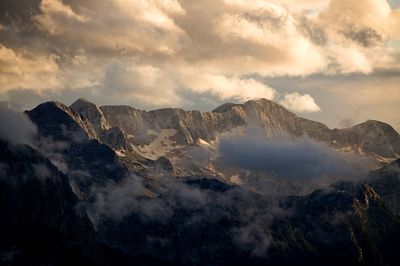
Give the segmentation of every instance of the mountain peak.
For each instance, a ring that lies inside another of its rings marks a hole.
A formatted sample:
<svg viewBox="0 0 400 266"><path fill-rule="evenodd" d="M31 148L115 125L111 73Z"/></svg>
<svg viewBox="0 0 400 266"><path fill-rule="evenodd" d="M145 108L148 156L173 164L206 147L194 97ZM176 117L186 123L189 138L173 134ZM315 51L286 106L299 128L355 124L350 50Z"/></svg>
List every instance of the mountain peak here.
<svg viewBox="0 0 400 266"><path fill-rule="evenodd" d="M81 97L82 98L79 98L75 101L89 102L91 101L89 101L85 98Z"/></svg>
<svg viewBox="0 0 400 266"><path fill-rule="evenodd" d="M223 113L228 112L235 106L237 106L241 104L230 103L226 103L224 104L223 104L212 110L213 113Z"/></svg>
<svg viewBox="0 0 400 266"><path fill-rule="evenodd" d="M245 106L254 105L254 104L262 107L269 106L278 106L282 108L285 108L280 105L272 101L265 98L257 98L259 99L249 100L242 104L234 103L226 103L219 106L213 110L212 111L212 112L217 113L223 113L231 111L233 107L237 106L241 106L241 107Z"/></svg>
<svg viewBox="0 0 400 266"><path fill-rule="evenodd" d="M386 123L381 121L376 120L372 120L370 119L358 125L371 126L376 126L380 127L391 126Z"/></svg>
<svg viewBox="0 0 400 266"><path fill-rule="evenodd" d="M55 135L54 132L58 132L58 137L63 140L66 138L69 139L73 138L78 135L87 137L88 138L97 138L96 133L93 128L91 124L85 119L76 111L62 103L57 101L49 101L39 105L35 108L31 110L26 112L32 121L37 125L39 130L44 136L51 135ZM67 133L68 130L71 134Z"/></svg>
<svg viewBox="0 0 400 266"><path fill-rule="evenodd" d="M70 108L74 110L84 117L90 121L97 132L103 130L101 129L106 129L111 128L105 119L103 114L100 108L99 108L93 103L89 101L84 98L78 98L71 106L70 104Z"/></svg>
<svg viewBox="0 0 400 266"><path fill-rule="evenodd" d="M75 102L70 105L70 109L71 108L75 110L77 108L85 106L95 107L96 105L93 103L84 98L80 98L75 101Z"/></svg>
<svg viewBox="0 0 400 266"><path fill-rule="evenodd" d="M274 110L278 110L283 111L283 110L288 113L289 113L293 114L287 109L281 105L271 100L269 100L265 98L260 98L258 99L250 100L244 103L242 106L247 106L256 105L263 108L267 109L269 111Z"/></svg>
<svg viewBox="0 0 400 266"><path fill-rule="evenodd" d="M264 98L259 98L257 99L250 100L246 102L245 101L245 105L247 103L253 103L253 102L260 105L273 104L279 105L278 104L268 99Z"/></svg>
<svg viewBox="0 0 400 266"><path fill-rule="evenodd" d="M39 105L31 111L36 110L38 110L49 111L53 109L61 111L68 114L69 116L73 117L79 114L76 113L63 103L59 101L54 101L56 100L52 101L45 102Z"/></svg>
<svg viewBox="0 0 400 266"><path fill-rule="evenodd" d="M388 124L377 120L368 120L365 122L361 123L349 128L341 129L335 129L332 136L334 140L340 142L345 147L355 146L364 152L376 154L386 158L398 158L400 154L400 136L394 128Z"/></svg>
<svg viewBox="0 0 400 266"><path fill-rule="evenodd" d="M390 134L399 136L399 135L395 129L390 125L384 122L376 120L368 120L364 122L356 125L352 127L351 128L369 130L373 129L380 130L384 133L388 133Z"/></svg>

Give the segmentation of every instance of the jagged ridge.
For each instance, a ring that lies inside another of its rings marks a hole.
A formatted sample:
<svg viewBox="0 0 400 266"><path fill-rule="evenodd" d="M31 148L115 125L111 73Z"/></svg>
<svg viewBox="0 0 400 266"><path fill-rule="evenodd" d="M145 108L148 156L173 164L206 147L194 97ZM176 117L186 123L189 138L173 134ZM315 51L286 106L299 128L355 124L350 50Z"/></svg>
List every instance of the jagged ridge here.
<svg viewBox="0 0 400 266"><path fill-rule="evenodd" d="M250 125L257 125L263 128L267 135L278 134L288 134L294 136L306 135L317 140L326 142L337 148L346 149L359 153L365 153L385 157L398 158L400 153L400 136L390 125L377 121L369 121L347 129L330 129L321 123L299 117L280 105L266 99L251 100L243 104L228 103L216 108L212 112L186 111L176 108L169 108L150 111L139 110L128 106L102 106L98 108L86 100L80 99L70 106L92 123L97 131L97 135L101 135L106 125L112 127L121 129L125 135L125 140L136 147L150 144L155 138L154 134L158 134L165 130L175 130L174 134L168 138L177 145L188 145L196 143L201 139L212 143L218 134L239 127Z"/></svg>

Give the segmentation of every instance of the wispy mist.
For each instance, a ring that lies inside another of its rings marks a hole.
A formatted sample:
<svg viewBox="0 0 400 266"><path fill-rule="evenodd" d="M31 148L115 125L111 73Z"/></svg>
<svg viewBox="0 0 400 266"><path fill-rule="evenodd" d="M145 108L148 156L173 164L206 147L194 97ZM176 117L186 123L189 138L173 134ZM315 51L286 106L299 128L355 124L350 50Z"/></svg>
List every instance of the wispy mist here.
<svg viewBox="0 0 400 266"><path fill-rule="evenodd" d="M31 145L33 143L33 139L37 131L36 127L24 113L16 111L8 107L7 103L2 103L0 106L0 138L15 144L27 144Z"/></svg>

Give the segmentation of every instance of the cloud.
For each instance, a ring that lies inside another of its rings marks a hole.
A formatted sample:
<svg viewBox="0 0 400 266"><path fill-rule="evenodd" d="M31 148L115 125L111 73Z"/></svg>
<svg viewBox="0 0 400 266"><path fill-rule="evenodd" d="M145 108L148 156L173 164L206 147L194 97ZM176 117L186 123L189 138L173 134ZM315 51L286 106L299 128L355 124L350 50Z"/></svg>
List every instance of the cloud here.
<svg viewBox="0 0 400 266"><path fill-rule="evenodd" d="M0 91L2 91L14 88L34 88L39 90L45 86L46 88L55 87L59 87L58 71L58 67L55 56L51 54L47 56L35 55L28 52L25 54L6 47L0 43Z"/></svg>
<svg viewBox="0 0 400 266"><path fill-rule="evenodd" d="M307 76L318 74L334 76L341 74L362 73L369 75L378 69L394 69L400 67L398 52L400 48L392 43L398 35L399 11L392 9L385 0L369 0L362 4L358 1L331 0L296 1L280 0L244 1L240 0L170 1L153 0L147 1L42 0L28 3L24 1L18 4L8 1L3 12L11 15L1 17L0 54L0 90L3 95L8 91L32 89L45 98L52 96L69 99L84 96L95 99L99 103L124 103L149 108L172 106L183 107L200 105L198 98L208 98L202 102L240 101L263 97L276 100L277 95L284 95L281 88L268 83L268 78L279 77ZM255 76L264 78L262 83Z"/></svg>
<svg viewBox="0 0 400 266"><path fill-rule="evenodd" d="M11 109L3 102L0 106L0 125L1 123L0 132L0 138L4 140L8 141L14 144L25 144L32 145L35 136L37 131L36 127L25 114L15 111Z"/></svg>
<svg viewBox="0 0 400 266"><path fill-rule="evenodd" d="M141 103L141 106L152 106L156 107L167 106L173 106L180 105L181 100L174 89L177 87L176 82L170 77L168 72L163 69L158 68L151 65L134 65L136 64L127 65L120 62L117 62L107 67L104 79L104 94L111 89L114 93L129 99L134 103Z"/></svg>
<svg viewBox="0 0 400 266"><path fill-rule="evenodd" d="M199 73L190 72L186 70L182 75L181 85L188 88L193 91L199 93L209 93L222 100L228 100L233 99L237 101L245 101L258 98L266 98L271 100L275 98L277 93L276 90L263 83L260 82L252 78L244 78L232 77L210 73Z"/></svg>
<svg viewBox="0 0 400 266"><path fill-rule="evenodd" d="M295 2L288 0L246 0L223 0L225 3L239 7L246 10L257 8L273 4L285 7L293 11L316 10L318 11L324 8L329 4L329 0L299 0Z"/></svg>
<svg viewBox="0 0 400 266"><path fill-rule="evenodd" d="M229 134L221 138L218 145L219 159L219 163L223 166L228 166L266 173L279 179L293 181L322 181L327 178L344 179L359 177L363 177L367 170L362 168L364 164L363 160L358 160L353 156L341 153L327 146L327 144L314 141L307 137L300 137L296 138L281 136L274 136L270 138L265 138L263 131L258 128L249 127L244 134L236 133Z"/></svg>
<svg viewBox="0 0 400 266"><path fill-rule="evenodd" d="M179 44L179 40L183 34L180 30L170 18L168 14L180 14L184 12L177 1L142 1L138 0L128 1L124 1L116 0L100 3L89 0L83 1L72 1L71 6L63 4L60 0L43 0L40 5L41 12L34 17L34 21L36 21L41 29L53 35L58 35L69 41L75 41L79 43L88 50L102 50L118 54L121 53L150 53L173 54Z"/></svg>
<svg viewBox="0 0 400 266"><path fill-rule="evenodd" d="M295 17L285 9L281 7L270 4L259 9L255 9L247 12L232 14L223 14L217 19L216 28L217 33L224 42L231 42L240 47L248 46L251 47L246 54L250 57L242 60L241 65L245 64L250 71L265 75L305 75L322 71L325 69L327 63L321 50L299 31ZM303 63L307 59L307 65ZM250 59L249 64L245 62Z"/></svg>
<svg viewBox="0 0 400 266"><path fill-rule="evenodd" d="M63 34L63 28L58 24L58 20L62 22L67 23L71 20L74 22L86 22L88 19L84 16L78 14L74 12L70 6L66 5L60 0L42 0L39 6L40 10L41 10L41 14L34 17L34 20L39 24L42 29L47 31L51 34Z"/></svg>
<svg viewBox="0 0 400 266"><path fill-rule="evenodd" d="M214 228L222 224L224 228L210 235L206 234L196 245L221 245L211 241L215 236L220 239L227 239L227 244L232 248L247 252L254 257L261 257L266 256L268 248L273 241L270 228L274 219L288 215L279 205L279 199L275 197L265 197L242 188L234 187L213 179L205 179L192 180L186 184L174 179L165 178L156 181L163 189L158 194L151 197L141 197L143 186L137 183L140 179L135 180L130 177L125 181L92 190L93 196L96 200L87 204L89 216L99 232L108 231L111 226L119 229L104 236L117 241L114 237L120 233L127 235L137 235L144 231L146 232L146 241L142 241L140 246L133 249L129 245L126 251L135 252L142 251L146 254L153 251L153 241L147 241L151 238L162 238L167 248L172 244L174 232L187 233L187 237L198 239L198 233L201 228ZM226 190L214 192L212 184L225 186ZM165 230L161 236L158 230L154 231L154 224L160 228L173 228L173 230ZM131 220L135 220L135 227L131 227ZM202 183L207 189L200 189Z"/></svg>
<svg viewBox="0 0 400 266"><path fill-rule="evenodd" d="M94 196L95 201L88 205L88 214L93 223L96 224L104 217L111 217L114 219L119 220L128 215L136 208L138 208L138 201L137 197L143 195L143 186L139 178L133 175L128 177L122 182L118 184L113 182L107 184L103 186L93 186L90 193Z"/></svg>
<svg viewBox="0 0 400 266"><path fill-rule="evenodd" d="M382 41L382 37L378 34L376 30L366 27L364 27L359 29L355 29L353 28L347 29L343 32L344 36L356 42L365 47L373 46Z"/></svg>
<svg viewBox="0 0 400 266"><path fill-rule="evenodd" d="M277 94L276 90L252 78L229 76L206 71L197 72L195 68L189 66L185 67L177 66L172 71L150 65L127 64L122 62L115 62L108 67L104 79L104 94L112 87L113 92L119 95L124 95L124 99L131 99L132 104L143 107L157 107L180 106L187 104L185 101L194 99L186 98L179 92L182 90L190 91L198 95L203 94L208 94L222 101L246 101L251 99L260 98L274 99Z"/></svg>
<svg viewBox="0 0 400 266"><path fill-rule="evenodd" d="M312 112L316 112L321 111L321 108L316 104L314 100L310 95L306 94L302 95L298 93L291 93L285 95L283 100L280 101L280 104L291 111L303 113Z"/></svg>

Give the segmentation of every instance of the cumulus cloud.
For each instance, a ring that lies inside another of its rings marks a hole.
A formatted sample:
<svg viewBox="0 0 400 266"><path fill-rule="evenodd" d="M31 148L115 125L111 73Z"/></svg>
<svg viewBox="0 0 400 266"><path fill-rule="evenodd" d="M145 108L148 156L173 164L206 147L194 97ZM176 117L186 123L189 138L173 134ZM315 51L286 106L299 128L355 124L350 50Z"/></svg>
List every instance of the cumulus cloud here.
<svg viewBox="0 0 400 266"><path fill-rule="evenodd" d="M291 111L303 113L312 112L316 112L321 111L321 108L317 105L312 97L308 94L300 95L302 94L296 93L291 93L285 95L283 100L280 101L280 104Z"/></svg>
<svg viewBox="0 0 400 266"><path fill-rule="evenodd" d="M58 72L58 67L55 56L51 54L46 56L36 55L28 52L25 54L6 47L0 43L0 90L2 91L13 88L32 88L39 89L43 88L43 85L47 87L59 87L59 81L57 76Z"/></svg>
<svg viewBox="0 0 400 266"><path fill-rule="evenodd" d="M71 20L74 22L84 22L88 20L86 17L75 13L70 6L66 5L60 0L42 0L39 6L40 10L41 10L42 14L36 16L34 19L42 28L42 29L47 31L52 34L62 34L63 32L62 27L57 23L57 19L58 19L67 23Z"/></svg>
<svg viewBox="0 0 400 266"><path fill-rule="evenodd" d="M148 106L152 105L156 107L172 105L179 105L181 100L174 89L176 88L176 82L170 77L168 72L163 69L149 65L127 65L120 62L117 62L107 67L104 79L104 91L112 90L125 98L131 98L131 102L141 102Z"/></svg>
<svg viewBox="0 0 400 266"><path fill-rule="evenodd" d="M280 75L284 74L295 75L305 75L321 71L326 67L326 62L322 51L303 35L298 29L296 19L285 9L281 7L272 5L267 5L262 8L242 13L228 14L221 15L217 20L216 29L219 36L227 41L236 43L239 46L249 46L254 48L248 52L255 62L248 64L249 70L266 75ZM242 63L246 64L245 59ZM307 64L303 63L307 60Z"/></svg>
<svg viewBox="0 0 400 266"><path fill-rule="evenodd" d="M169 16L169 14L180 14L184 12L177 1L141 1L137 0L131 1L124 1L116 0L99 3L90 0L82 1L72 1L71 6L65 4L59 0L43 0L40 5L40 13L33 17L41 29L53 35L59 35L66 40L78 42L85 47L85 49L103 50L116 53L153 53L170 54L174 53L182 34L180 30Z"/></svg>
<svg viewBox="0 0 400 266"><path fill-rule="evenodd" d="M0 19L1 30L0 43L0 88L2 92L19 89L31 89L45 94L52 90L58 91L60 95L89 93L101 103L111 99L115 102L142 103L149 107L196 105L199 95L206 96L212 101L241 101L260 97L274 99L282 89L268 85L267 78L278 77L306 76L320 73L331 75L357 73L369 74L379 68L395 68L400 66L397 54L399 48L389 44L398 35L399 11L392 9L385 0L369 0L362 4L358 1L329 0L297 1L280 0L244 1L240 0L172 1L151 0L145 1L44 0L18 4L8 0L5 6L7 15ZM264 82L253 79L254 75L265 77Z"/></svg>
<svg viewBox="0 0 400 266"><path fill-rule="evenodd" d="M242 78L232 77L210 73L197 74L192 72L185 72L182 76L181 84L186 87L187 87L196 92L201 93L209 93L222 100L227 100L232 99L242 101L258 98L266 98L271 100L275 98L277 93L275 89L267 85L252 78Z"/></svg>

